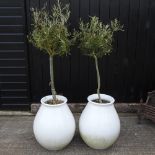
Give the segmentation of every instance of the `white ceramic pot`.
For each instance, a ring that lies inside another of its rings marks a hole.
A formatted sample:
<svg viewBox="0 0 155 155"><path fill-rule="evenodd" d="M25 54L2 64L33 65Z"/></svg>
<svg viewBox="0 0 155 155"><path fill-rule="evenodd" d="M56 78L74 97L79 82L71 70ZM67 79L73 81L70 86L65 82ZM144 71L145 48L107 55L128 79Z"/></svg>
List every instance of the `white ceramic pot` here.
<svg viewBox="0 0 155 155"><path fill-rule="evenodd" d="M109 103L103 104L93 102L93 100L98 99L98 95L97 94L93 94L88 97L88 102L86 106L81 115L79 122L79 128L80 134L85 143L90 147L96 149L105 149L109 147L115 142L119 135L120 131L120 121L117 113L114 106L114 98L108 95L102 94L101 95L101 99L103 99L109 101Z"/></svg>
<svg viewBox="0 0 155 155"><path fill-rule="evenodd" d="M46 96L41 99L41 106L34 120L33 129L35 137L39 144L45 148L49 150L58 150L62 149L70 143L74 135L75 131L75 121L74 117L69 108L67 104L67 99L66 97L57 95L57 98L63 101L63 104L51 105L45 103L47 100L52 99L52 95L48 95L50 96Z"/></svg>

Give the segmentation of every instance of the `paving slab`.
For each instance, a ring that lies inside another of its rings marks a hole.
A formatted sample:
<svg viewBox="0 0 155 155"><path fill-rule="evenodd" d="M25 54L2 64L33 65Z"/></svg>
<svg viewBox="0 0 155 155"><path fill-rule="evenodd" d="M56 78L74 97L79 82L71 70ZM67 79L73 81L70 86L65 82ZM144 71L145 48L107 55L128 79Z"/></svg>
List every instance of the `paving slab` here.
<svg viewBox="0 0 155 155"><path fill-rule="evenodd" d="M77 129L75 136L70 145L64 149L60 151L48 151L43 148L37 143L33 134L32 126L33 122L34 116L0 116L0 155L56 155L155 155L155 124L149 121L143 121L142 124L138 124L137 116L127 115L120 115L121 125L121 131L120 136L116 143L111 147L106 150L95 150L88 147L82 140ZM77 123L79 118L79 114L76 114L75 116Z"/></svg>

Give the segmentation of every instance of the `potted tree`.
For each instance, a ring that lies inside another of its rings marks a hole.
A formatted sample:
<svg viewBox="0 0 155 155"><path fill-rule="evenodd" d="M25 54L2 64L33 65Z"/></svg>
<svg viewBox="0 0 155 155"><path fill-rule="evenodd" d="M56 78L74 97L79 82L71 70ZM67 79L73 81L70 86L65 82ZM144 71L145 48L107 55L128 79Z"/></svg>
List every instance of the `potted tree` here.
<svg viewBox="0 0 155 155"><path fill-rule="evenodd" d="M119 22L115 19L110 24L106 25L101 22L98 17L95 16L90 18L90 22L86 23L82 21L80 21L79 31L75 31L73 39L79 43L79 47L83 53L84 54L94 59L96 69L97 77L97 82L98 86L97 89L97 93L92 95L88 96L88 103L82 113L79 122L79 130L83 140L84 140L87 145L93 148L98 149L104 149L110 146L114 143L118 136L120 131L120 121L117 113L115 109L113 104L114 102L114 98L108 95L102 94L100 92L100 87L101 83L100 80L100 76L98 64L98 59L110 54L112 52L112 48L113 36L115 32L120 31L122 30L123 26L121 26Z"/></svg>
<svg viewBox="0 0 155 155"><path fill-rule="evenodd" d="M45 8L41 9L42 10L32 9L33 20L32 31L28 37L30 42L36 47L45 52L49 54L50 74L50 79L51 91L52 95L45 96L41 100L41 105L39 111L38 111L34 120L33 129L36 140L45 148L51 150L59 150L63 148L68 144L69 144L73 137L75 132L75 121L73 115L70 110L67 104L67 98L63 96L56 94L54 83L54 75L53 60L56 55L60 56L67 55L70 50L71 42L70 38L70 34L67 27L67 23L70 15L69 6L68 4L64 6L58 0L56 5L54 5L50 13L47 12Z"/></svg>

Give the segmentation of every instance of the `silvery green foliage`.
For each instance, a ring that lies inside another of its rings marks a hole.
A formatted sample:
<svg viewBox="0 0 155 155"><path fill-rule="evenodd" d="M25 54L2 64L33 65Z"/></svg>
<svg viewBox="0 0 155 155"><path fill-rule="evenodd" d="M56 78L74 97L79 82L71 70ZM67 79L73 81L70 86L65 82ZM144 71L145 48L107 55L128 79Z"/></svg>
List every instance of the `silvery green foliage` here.
<svg viewBox="0 0 155 155"><path fill-rule="evenodd" d="M40 10L34 9L32 9L32 16L33 18L32 31L28 37L30 42L36 47L46 52L51 56L58 55L65 55L70 51L71 41L69 40L70 34L68 31L67 27L67 23L70 16L69 5L62 6L62 5L58 0L56 5L54 5L54 6L50 12L47 11L45 7L44 8Z"/></svg>
<svg viewBox="0 0 155 155"><path fill-rule="evenodd" d="M117 19L116 19L110 22L112 23L106 25L101 22L98 17L94 16L95 17L90 17L90 22L86 23L85 23L82 21L80 21L79 31L75 31L74 34L73 40L75 41L79 41L79 47L83 53L87 55L92 57L97 56L95 57L100 58L112 52L112 48L113 38L114 32L121 31L122 31L123 25L122 27Z"/></svg>

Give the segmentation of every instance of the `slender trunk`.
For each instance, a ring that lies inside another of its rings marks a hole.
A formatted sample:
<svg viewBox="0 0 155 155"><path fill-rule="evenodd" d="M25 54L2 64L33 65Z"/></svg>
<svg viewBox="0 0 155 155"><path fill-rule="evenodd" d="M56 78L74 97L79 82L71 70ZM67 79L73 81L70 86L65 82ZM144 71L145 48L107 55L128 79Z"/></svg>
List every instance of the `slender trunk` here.
<svg viewBox="0 0 155 155"><path fill-rule="evenodd" d="M54 71L53 66L53 56L50 56L49 60L50 62L50 72L51 86L51 91L53 98L54 104L56 101L56 94L54 80L54 73L53 69Z"/></svg>
<svg viewBox="0 0 155 155"><path fill-rule="evenodd" d="M95 63L97 75L97 85L98 83L97 92L100 104L101 103L102 103L101 97L100 94L100 86L101 84L100 79L100 75L98 65L98 57L97 59L96 55L94 55Z"/></svg>

